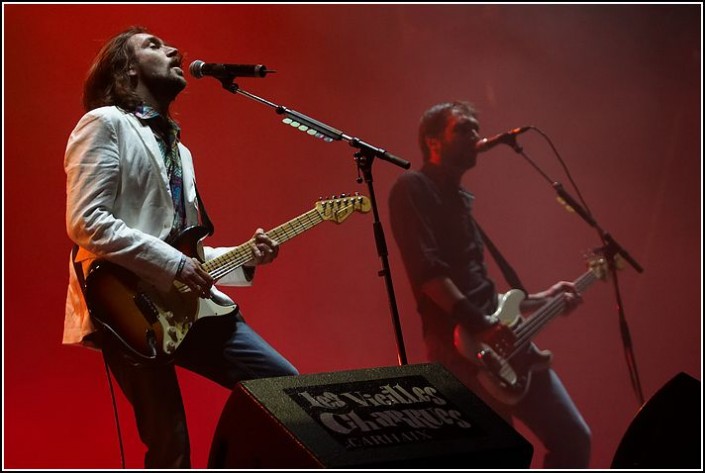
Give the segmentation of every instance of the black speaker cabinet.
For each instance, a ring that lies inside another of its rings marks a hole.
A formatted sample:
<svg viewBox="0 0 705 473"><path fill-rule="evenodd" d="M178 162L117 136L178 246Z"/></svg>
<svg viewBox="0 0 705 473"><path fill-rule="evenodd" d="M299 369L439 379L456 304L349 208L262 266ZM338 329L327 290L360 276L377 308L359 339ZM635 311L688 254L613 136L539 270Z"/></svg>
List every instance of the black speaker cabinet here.
<svg viewBox="0 0 705 473"><path fill-rule="evenodd" d="M529 468L534 448L504 420L439 364L430 363L252 380L239 383L233 390L224 408L213 438L208 468L279 468L283 469L324 468L350 469L365 468Z"/></svg>
<svg viewBox="0 0 705 473"><path fill-rule="evenodd" d="M654 394L651 399L642 406L632 421L621 441L615 454L611 467L617 469L702 469L701 447L702 437L701 425L702 415L701 382L682 372L673 378Z"/></svg>

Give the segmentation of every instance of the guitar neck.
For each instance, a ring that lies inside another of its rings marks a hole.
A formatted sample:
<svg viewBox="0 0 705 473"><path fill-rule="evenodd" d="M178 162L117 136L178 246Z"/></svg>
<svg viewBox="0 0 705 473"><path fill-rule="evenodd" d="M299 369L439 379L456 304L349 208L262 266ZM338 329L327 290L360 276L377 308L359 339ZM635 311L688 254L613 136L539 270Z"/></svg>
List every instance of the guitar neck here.
<svg viewBox="0 0 705 473"><path fill-rule="evenodd" d="M524 347L551 321L565 310L566 304L564 296L562 294L553 297L543 306L536 311L526 322L518 327L516 331L517 339L515 345L518 349L514 351L517 352ZM587 271L575 280L574 284L578 292L581 293L591 286L598 278L593 271Z"/></svg>
<svg viewBox="0 0 705 473"><path fill-rule="evenodd" d="M593 271L588 271L582 275L574 281L577 291L581 293L585 290L589 288L598 278Z"/></svg>
<svg viewBox="0 0 705 473"><path fill-rule="evenodd" d="M566 304L564 296L562 295L555 296L541 309L542 313L537 313L535 318L540 318L542 326L565 310ZM598 279L592 271L588 271L579 277L573 282L578 293L582 293L586 290Z"/></svg>
<svg viewBox="0 0 705 473"><path fill-rule="evenodd" d="M216 281L246 263L252 259L252 250L251 246L255 239L251 239L218 257L208 261L203 264L204 268ZM325 220L315 208L273 229L266 232L269 237L281 244L297 236L314 227Z"/></svg>

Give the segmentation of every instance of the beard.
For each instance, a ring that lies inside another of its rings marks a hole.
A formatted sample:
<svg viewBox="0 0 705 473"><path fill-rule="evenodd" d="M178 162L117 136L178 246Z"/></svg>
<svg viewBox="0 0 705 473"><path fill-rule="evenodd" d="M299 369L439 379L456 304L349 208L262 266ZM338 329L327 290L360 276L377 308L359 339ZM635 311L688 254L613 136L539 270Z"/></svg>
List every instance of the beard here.
<svg viewBox="0 0 705 473"><path fill-rule="evenodd" d="M476 165L477 152L474 146L474 142L465 142L456 141L448 143L443 142L442 149L442 161L444 164L464 171L472 168Z"/></svg>
<svg viewBox="0 0 705 473"><path fill-rule="evenodd" d="M186 86L186 79L169 70L168 75L148 76L144 77L143 81L156 99L172 102L177 96Z"/></svg>

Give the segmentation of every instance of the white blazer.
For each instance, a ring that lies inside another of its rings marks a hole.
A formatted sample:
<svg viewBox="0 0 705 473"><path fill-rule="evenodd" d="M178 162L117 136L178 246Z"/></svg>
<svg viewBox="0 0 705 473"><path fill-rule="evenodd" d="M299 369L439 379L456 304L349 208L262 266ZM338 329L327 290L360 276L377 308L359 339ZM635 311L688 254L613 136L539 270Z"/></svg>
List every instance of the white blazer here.
<svg viewBox="0 0 705 473"><path fill-rule="evenodd" d="M83 116L71 134L66 149L64 164L67 180L67 204L66 223L68 236L80 247L76 259L85 271L96 258L104 258L125 267L142 279L162 290L167 290L173 282L182 253L164 241L170 232L174 215L174 209L165 165L156 139L151 129L132 114L111 106L92 110ZM64 325L63 344L81 343L86 335L95 331L71 262ZM187 226L199 224L193 163L189 150L179 142L183 173L183 187ZM241 267L217 282L226 285L250 285ZM205 259L209 260L231 249L203 247Z"/></svg>

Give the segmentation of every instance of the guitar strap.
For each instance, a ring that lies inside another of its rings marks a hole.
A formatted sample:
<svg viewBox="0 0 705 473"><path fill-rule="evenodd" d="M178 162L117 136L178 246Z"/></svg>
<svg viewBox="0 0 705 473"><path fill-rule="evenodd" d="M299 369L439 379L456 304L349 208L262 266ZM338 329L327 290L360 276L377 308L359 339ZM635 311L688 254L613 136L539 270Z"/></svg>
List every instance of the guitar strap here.
<svg viewBox="0 0 705 473"><path fill-rule="evenodd" d="M196 196L198 201L199 215L200 213L203 225L207 228L209 236L212 236L214 232L214 226L207 213L205 207L198 191L197 187L194 182L194 187L196 192Z"/></svg>
<svg viewBox="0 0 705 473"><path fill-rule="evenodd" d="M476 227L490 252L500 268L506 281L509 283L511 288L519 289L526 294L528 294L525 288L516 272L506 260L498 249L493 243L482 229L478 222L472 217Z"/></svg>
<svg viewBox="0 0 705 473"><path fill-rule="evenodd" d="M74 271L81 288L81 289L85 297L85 282L83 270L82 265L76 261L76 256L79 248L77 244L74 244L71 254L71 260L73 264Z"/></svg>
<svg viewBox="0 0 705 473"><path fill-rule="evenodd" d="M86 300L86 291L85 278L82 263L76 261L76 256L79 249L78 245L74 243L71 254L71 260L73 264L73 269L80 286L84 300ZM105 334L105 329L103 325L94 319L96 331L85 336L84 341L97 348L102 348ZM106 363L106 373L108 368ZM110 380L109 376L108 374L109 382Z"/></svg>

